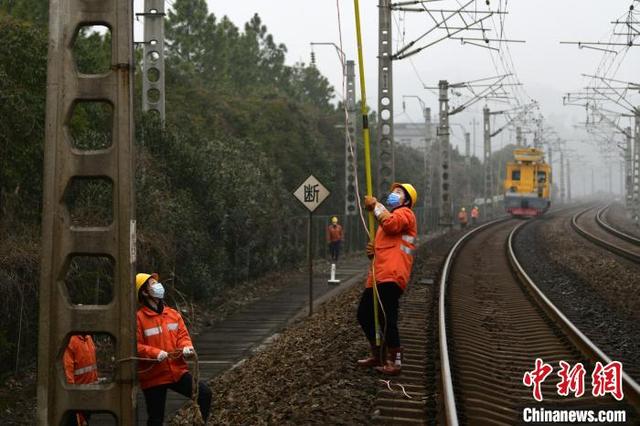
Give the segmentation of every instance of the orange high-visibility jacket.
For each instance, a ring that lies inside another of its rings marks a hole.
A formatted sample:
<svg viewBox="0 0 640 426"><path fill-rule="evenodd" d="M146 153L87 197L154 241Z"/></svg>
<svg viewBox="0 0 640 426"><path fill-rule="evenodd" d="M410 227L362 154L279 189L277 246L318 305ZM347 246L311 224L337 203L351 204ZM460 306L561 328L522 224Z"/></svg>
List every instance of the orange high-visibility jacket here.
<svg viewBox="0 0 640 426"><path fill-rule="evenodd" d="M479 216L479 210L475 208L473 209L472 209L471 213L471 217L474 218L478 218Z"/></svg>
<svg viewBox="0 0 640 426"><path fill-rule="evenodd" d="M72 335L63 355L63 362L65 375L67 383L72 384L90 384L97 383L98 377L96 355L96 350L94 342L90 335Z"/></svg>
<svg viewBox="0 0 640 426"><path fill-rule="evenodd" d="M462 211L460 211L458 215L458 218L461 223L467 223L468 219L467 213Z"/></svg>
<svg viewBox="0 0 640 426"><path fill-rule="evenodd" d="M137 312L137 349L138 357L156 359L161 350L169 353L169 357L162 362L150 361L140 361L138 365L138 376L141 388L144 389L165 384L176 383L188 370L188 366L181 353L177 355L171 353L186 347L193 347L191 339L180 313L173 309L165 306L161 315L146 306L142 306Z"/></svg>
<svg viewBox="0 0 640 426"><path fill-rule="evenodd" d="M376 283L394 282L400 286L402 290L406 289L410 276L413 264L417 231L417 225L415 215L410 208L403 206L392 211L389 217L378 227L374 242L375 258L373 264ZM370 269L366 287L372 287L373 279Z"/></svg>
<svg viewBox="0 0 640 426"><path fill-rule="evenodd" d="M332 242L341 241L343 238L343 229L341 225L338 224L334 225L332 224L328 226L327 231L327 240L328 242Z"/></svg>

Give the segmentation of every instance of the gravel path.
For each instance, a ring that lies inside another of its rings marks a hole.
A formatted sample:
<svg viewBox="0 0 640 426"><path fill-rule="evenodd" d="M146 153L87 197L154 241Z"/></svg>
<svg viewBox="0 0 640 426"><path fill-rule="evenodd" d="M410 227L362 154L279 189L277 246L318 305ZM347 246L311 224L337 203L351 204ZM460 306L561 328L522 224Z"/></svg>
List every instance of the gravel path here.
<svg viewBox="0 0 640 426"><path fill-rule="evenodd" d="M571 321L612 358L623 362L624 368L635 380L640 380L640 330L637 326L640 316L640 284L637 278L640 273L640 266L603 251L574 232L568 222L577 209L569 212L546 216L526 226L518 236L515 243L516 253L524 267L541 289Z"/></svg>

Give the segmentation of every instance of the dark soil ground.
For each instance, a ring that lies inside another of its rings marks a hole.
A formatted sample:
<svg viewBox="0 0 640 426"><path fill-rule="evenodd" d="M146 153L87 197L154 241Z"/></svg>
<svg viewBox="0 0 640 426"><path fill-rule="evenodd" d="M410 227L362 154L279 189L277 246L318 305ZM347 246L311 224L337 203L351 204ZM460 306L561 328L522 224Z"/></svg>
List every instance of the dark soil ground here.
<svg viewBox="0 0 640 426"><path fill-rule="evenodd" d="M640 379L640 329L637 325L640 319L640 283L637 278L640 273L640 266L606 252L579 236L569 225L570 215L578 210L567 213L549 215L527 225L518 236L515 243L516 254L526 270L541 289L566 316L598 346L613 359L623 362L624 369L636 380Z"/></svg>
<svg viewBox="0 0 640 426"><path fill-rule="evenodd" d="M319 313L292 326L278 337L273 343L238 367L209 382L215 397L210 425L262 425L271 424L294 425L306 424L343 425L372 424L377 393L386 388L374 372L357 368L354 361L368 353L368 345L356 321L355 314L362 287L358 285L325 304ZM421 278L432 278L435 282L426 288L425 305L428 310L430 343L427 363L429 372L425 378L427 391L432 396L426 400L428 423L435 422L436 410L436 366L434 361L436 352L435 317L437 302L437 278L441 264L449 248L460 233L456 232L429 242L419 252L408 292ZM426 286L420 284L421 293ZM400 309L402 317L402 300Z"/></svg>

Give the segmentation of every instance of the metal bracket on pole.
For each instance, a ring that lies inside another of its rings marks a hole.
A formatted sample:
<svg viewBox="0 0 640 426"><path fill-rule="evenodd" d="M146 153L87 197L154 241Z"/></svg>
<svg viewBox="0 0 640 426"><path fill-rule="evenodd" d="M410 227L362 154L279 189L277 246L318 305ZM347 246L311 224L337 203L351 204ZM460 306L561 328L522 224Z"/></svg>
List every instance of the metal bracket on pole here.
<svg viewBox="0 0 640 426"><path fill-rule="evenodd" d="M439 83L439 122L438 133L440 169L440 181L439 224L443 227L448 228L453 226L453 207L450 189L451 189L451 152L449 140L450 133L449 122L449 102L448 95L449 85L447 80L441 80Z"/></svg>
<svg viewBox="0 0 640 426"><path fill-rule="evenodd" d="M165 99L164 34L164 0L144 0L144 23L143 72L142 81L143 85L142 92L142 106L144 112L154 111L158 113L163 124L165 120Z"/></svg>
<svg viewBox="0 0 640 426"><path fill-rule="evenodd" d="M392 31L391 0L379 0L379 45L378 68L378 127L377 131L378 151L377 178L377 195L380 196L384 193L389 191L391 185L395 180L393 109L393 75L392 52Z"/></svg>
<svg viewBox="0 0 640 426"><path fill-rule="evenodd" d="M116 360L130 360L135 353L135 303L133 281L136 256L134 206L132 83L133 79L133 5L131 1L91 2L80 0L53 0L50 4L46 121L40 286L37 407L38 425L61 425L65 414L73 411L104 412L114 416L115 423L122 425L135 425L135 364L130 361L116 363L112 384L77 386L67 384L62 365L62 357L70 335L106 333L114 339L114 355ZM65 280L72 258L77 255L109 258L113 264L113 298L109 304L82 306L72 304ZM107 226L73 225L64 194L74 179L93 179L97 177L108 179L112 185L112 222ZM69 137L69 120L78 101L107 101L113 110L112 140L109 148L94 150L73 149ZM82 27L93 26L98 22L111 30L111 68L106 74L86 75L77 73L73 52L74 39Z"/></svg>
<svg viewBox="0 0 640 426"><path fill-rule="evenodd" d="M492 159L491 152L491 137L490 116L490 112L489 108L485 106L483 109L483 124L484 146L484 201L485 215L489 218L493 216L493 196L492 198L493 181L491 159Z"/></svg>
<svg viewBox="0 0 640 426"><path fill-rule="evenodd" d="M347 126L345 130L345 216L354 215L358 214L357 205L357 197L355 185L356 173L355 167L357 155L356 116L357 116L356 103L355 68L355 62L349 59L346 63L347 88L346 93L347 121Z"/></svg>

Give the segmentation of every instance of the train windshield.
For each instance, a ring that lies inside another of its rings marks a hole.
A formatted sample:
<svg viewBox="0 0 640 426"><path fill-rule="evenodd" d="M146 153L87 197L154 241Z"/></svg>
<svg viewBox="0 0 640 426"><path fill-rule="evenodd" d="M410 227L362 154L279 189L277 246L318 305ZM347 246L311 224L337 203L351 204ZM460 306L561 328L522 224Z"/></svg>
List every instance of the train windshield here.
<svg viewBox="0 0 640 426"><path fill-rule="evenodd" d="M515 181L519 181L521 178L521 174L520 170L514 170L512 171L511 180Z"/></svg>

